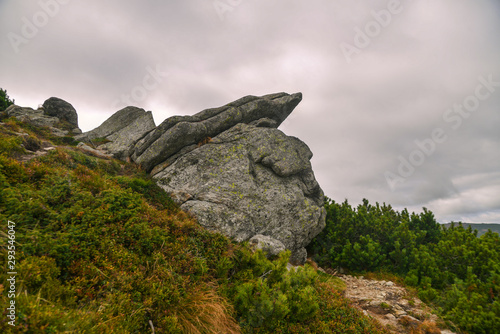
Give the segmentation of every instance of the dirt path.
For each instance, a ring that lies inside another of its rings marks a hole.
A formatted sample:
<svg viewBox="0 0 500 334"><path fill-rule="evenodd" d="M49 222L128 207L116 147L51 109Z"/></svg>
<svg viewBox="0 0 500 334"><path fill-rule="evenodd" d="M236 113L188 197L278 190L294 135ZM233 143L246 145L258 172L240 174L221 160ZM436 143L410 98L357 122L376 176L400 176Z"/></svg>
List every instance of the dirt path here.
<svg viewBox="0 0 500 334"><path fill-rule="evenodd" d="M436 315L432 313L432 310L417 298L412 296L405 288L401 287L390 281L379 281L346 275L336 275L346 283L345 295L353 301L356 306L363 310L363 313L374 318L384 325L387 329L394 333L432 333L455 334L448 330L441 330L438 326L444 324Z"/></svg>

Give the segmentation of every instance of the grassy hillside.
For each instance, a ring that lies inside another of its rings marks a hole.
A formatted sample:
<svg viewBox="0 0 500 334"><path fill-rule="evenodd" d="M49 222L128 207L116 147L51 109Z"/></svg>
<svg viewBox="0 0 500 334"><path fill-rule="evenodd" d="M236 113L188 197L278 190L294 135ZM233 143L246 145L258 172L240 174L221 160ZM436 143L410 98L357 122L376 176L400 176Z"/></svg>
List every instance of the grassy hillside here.
<svg viewBox="0 0 500 334"><path fill-rule="evenodd" d="M252 252L246 244L237 244L219 234L209 232L198 226L192 217L179 210L160 188L142 171L131 164L89 156L73 146L58 146L43 155L26 161L29 156L27 149L34 151L56 144L75 143L70 137L54 143L46 130L34 128L11 119L0 123L0 251L4 269L0 274L2 315L0 333L304 333L385 333L380 327L354 308L341 294L342 284L336 279L318 272L308 265L291 271L287 270L288 252L271 261L260 252Z"/></svg>

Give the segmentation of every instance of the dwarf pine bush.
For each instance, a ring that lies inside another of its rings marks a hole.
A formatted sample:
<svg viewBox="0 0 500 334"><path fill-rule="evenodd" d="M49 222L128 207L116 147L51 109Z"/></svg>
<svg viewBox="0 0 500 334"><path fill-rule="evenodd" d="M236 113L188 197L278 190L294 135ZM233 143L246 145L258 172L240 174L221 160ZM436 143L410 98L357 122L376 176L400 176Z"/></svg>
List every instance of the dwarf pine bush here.
<svg viewBox="0 0 500 334"><path fill-rule="evenodd" d="M0 112L5 110L8 107L13 104L14 104L15 101L10 99L11 98L7 95L7 91L1 88L0 89Z"/></svg>
<svg viewBox="0 0 500 334"><path fill-rule="evenodd" d="M500 236L490 231L479 237L470 227L466 229L460 224L453 224L448 228L442 228L437 222L431 212L424 208L421 214L410 214L406 209L399 213L387 205L372 205L366 200L355 209L346 202L340 204L328 199L325 206L327 213L326 227L311 243L309 250L320 265L334 267L340 266L352 271L362 273L373 271L397 275L401 281L418 289L418 295L423 301L434 304L445 320L452 321L461 329L470 333L496 333L500 327Z"/></svg>

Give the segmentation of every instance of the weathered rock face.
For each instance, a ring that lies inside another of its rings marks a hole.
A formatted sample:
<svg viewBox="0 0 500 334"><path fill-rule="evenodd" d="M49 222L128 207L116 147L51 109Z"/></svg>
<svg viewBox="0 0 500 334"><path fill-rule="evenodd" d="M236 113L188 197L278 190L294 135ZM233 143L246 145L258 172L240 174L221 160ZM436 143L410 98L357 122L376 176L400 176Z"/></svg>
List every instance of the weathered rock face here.
<svg viewBox="0 0 500 334"><path fill-rule="evenodd" d="M55 97L51 97L44 102L43 105L45 115L56 117L60 120L66 121L70 124L75 128L78 128L78 116L76 111L74 107L69 103L59 98Z"/></svg>
<svg viewBox="0 0 500 334"><path fill-rule="evenodd" d="M75 133L81 133L81 130L77 126L71 130L65 125L61 123L62 120L58 117L47 115L44 109L39 109L35 110L31 108L27 107L22 107L15 105L10 105L5 111L9 117L14 117L21 121L26 122L35 126L40 127L46 127L50 129L53 135L60 136L67 136L70 132ZM70 128L74 125L70 124Z"/></svg>
<svg viewBox="0 0 500 334"><path fill-rule="evenodd" d="M105 152L117 158L125 160L133 153L134 146L138 140L142 138L147 133L155 129L155 124L151 112L135 107L127 107L115 113L97 128L76 137L76 139L84 142L88 142L93 144Z"/></svg>
<svg viewBox="0 0 500 334"><path fill-rule="evenodd" d="M15 105L10 105L6 110L7 115L10 117L14 117L21 121L26 122L38 127L52 127L56 125L59 121L58 117L47 116L43 113L45 112L41 109L35 110L31 108L27 107L22 107Z"/></svg>
<svg viewBox="0 0 500 334"><path fill-rule="evenodd" d="M263 126L277 128L293 110L303 98L301 93L291 95L284 93L278 93L261 97L247 96L219 108L207 109L193 116L176 116L169 118L148 134L136 144L132 159L142 165L146 170L150 171L157 165L190 145L195 145L208 137L213 137L239 123L254 124L258 126Z"/></svg>
<svg viewBox="0 0 500 334"><path fill-rule="evenodd" d="M297 138L287 136L277 129L259 127L240 123L214 137L207 143L178 156L172 163L159 166L153 171L159 185L179 203L183 209L194 214L200 224L209 229L218 231L239 241L245 241L259 234L276 239L293 252L291 262L302 263L306 260L306 252L304 248L325 226L325 212L323 206L323 192L315 180L309 160L313 155L307 146Z"/></svg>

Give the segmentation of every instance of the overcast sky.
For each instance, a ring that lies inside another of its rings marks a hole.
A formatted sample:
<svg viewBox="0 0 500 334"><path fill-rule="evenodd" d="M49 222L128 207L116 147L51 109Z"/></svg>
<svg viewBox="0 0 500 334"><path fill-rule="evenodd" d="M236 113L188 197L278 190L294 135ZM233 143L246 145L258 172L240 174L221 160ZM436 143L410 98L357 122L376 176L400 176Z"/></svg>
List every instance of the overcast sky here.
<svg viewBox="0 0 500 334"><path fill-rule="evenodd" d="M277 92L303 92L303 100L280 128L286 134L298 137L310 147L314 155L312 162L315 174L326 195L337 201L347 200L356 206L363 199L417 211L425 207L433 211L440 222L454 221L500 223L500 2L496 0L391 0L387 1L349 0L185 0L179 1L85 0L0 0L0 85L18 105L36 107L53 95L73 104L78 113L80 127L85 131L95 128L116 111L130 104L152 111L157 125L169 116L193 114L207 108L220 106L246 95L262 95Z"/></svg>

